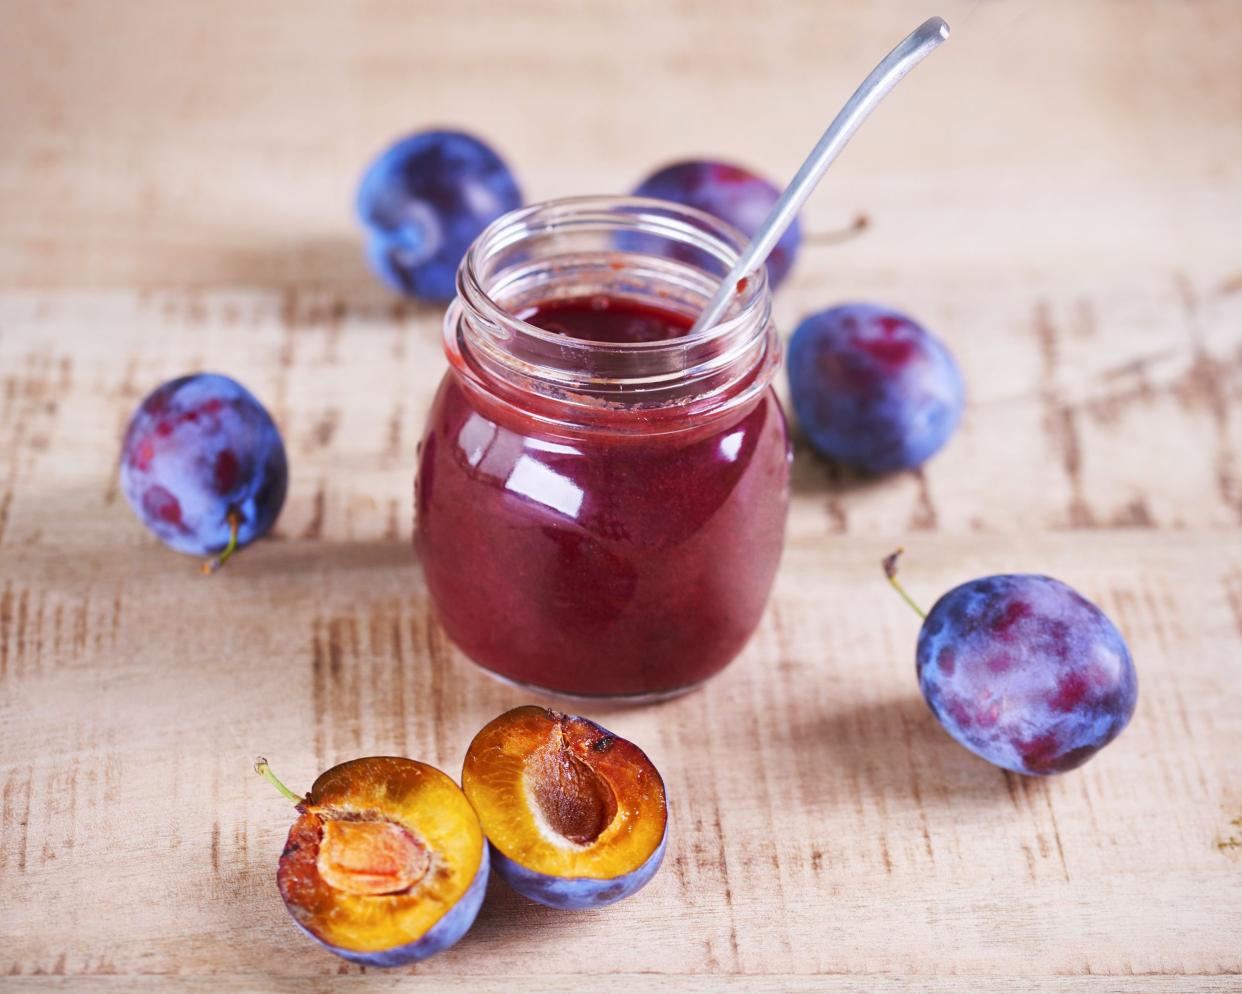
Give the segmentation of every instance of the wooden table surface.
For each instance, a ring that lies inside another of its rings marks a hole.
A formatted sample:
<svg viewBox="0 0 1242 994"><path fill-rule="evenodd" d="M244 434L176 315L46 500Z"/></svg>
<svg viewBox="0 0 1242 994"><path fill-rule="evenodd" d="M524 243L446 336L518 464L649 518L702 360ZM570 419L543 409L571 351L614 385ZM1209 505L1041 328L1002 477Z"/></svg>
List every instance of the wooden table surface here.
<svg viewBox="0 0 1242 994"><path fill-rule="evenodd" d="M1242 5L1228 0L946 0L942 3L566 3L4 2L0 60L0 990L309 992L423 987L451 991L1233 991L1242 990L1242 37ZM954 25L953 41L891 96L805 211L808 243L776 308L785 331L804 313L850 298L878 298L918 314L956 349L971 392L963 429L927 470L868 485L830 470L799 445L787 548L769 611L744 656L700 692L658 708L594 713L647 749L669 784L672 822L667 865L642 895L606 911L569 915L527 903L494 881L476 927L451 953L386 975L345 965L294 933L273 878L291 810L249 767L260 752L298 788L334 762L364 754L404 753L456 773L474 730L524 697L476 672L436 628L410 542L413 450L441 370L437 309L396 302L366 273L349 207L362 164L398 132L439 122L470 127L504 150L531 198L622 190L669 158L712 153L787 177L825 121L881 53L930 12ZM1083 769L1048 781L1009 776L966 753L941 731L919 698L912 665L917 621L882 583L879 558L900 542L909 586L923 600L984 572L1048 571L1095 598L1127 635L1140 675L1140 706L1126 734ZM204 367L231 372L268 403L290 447L292 490L276 531L211 580L150 538L118 495L115 466L122 427L139 398L165 378Z"/></svg>

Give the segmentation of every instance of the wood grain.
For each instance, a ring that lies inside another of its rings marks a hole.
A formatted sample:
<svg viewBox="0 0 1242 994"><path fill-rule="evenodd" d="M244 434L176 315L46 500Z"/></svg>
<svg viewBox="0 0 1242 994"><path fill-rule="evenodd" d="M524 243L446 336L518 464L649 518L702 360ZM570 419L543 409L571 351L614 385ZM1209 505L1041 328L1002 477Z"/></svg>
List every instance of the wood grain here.
<svg viewBox="0 0 1242 994"><path fill-rule="evenodd" d="M218 975L210 977L28 977L7 979L8 988L18 992L54 990L107 994L118 992L174 991L178 994L213 994L221 990L241 990L258 994L284 994L291 990L313 994L358 990L375 991L407 990L414 984L406 976L363 975L301 980L295 987L281 979L263 975ZM738 992L764 994L940 994L961 989L960 982L933 978L811 977L796 973L762 976L676 977L676 989L691 994L710 994ZM1219 994L1238 990L1232 978L1194 978L1166 975L1145 977L1089 978L1059 977L1049 981L1024 976L988 977L989 990L1002 994L1077 994L1104 990L1116 994ZM577 974L531 976L522 974L490 977L436 977L434 990L472 994L541 992L579 989L583 979ZM612 974L608 983L639 994L658 994L669 989L669 978L647 973Z"/></svg>
<svg viewBox="0 0 1242 994"><path fill-rule="evenodd" d="M647 749L669 784L673 826L667 866L641 896L604 912L567 916L525 902L494 881L477 926L453 952L395 975L346 966L294 934L275 891L274 865L292 813L249 769L259 752L296 788L336 761L384 751L415 756L456 774L473 731L522 698L472 669L436 627L409 541L412 460L429 397L442 373L438 310L389 299L364 271L347 208L360 162L403 126L464 121L505 148L533 196L625 188L656 162L713 150L786 174L821 121L802 93L838 102L883 48L929 11L917 4L634 4L604 11L542 0L525 5L9 3L0 47L0 643L0 991L290 991L403 988L415 972L441 990L930 991L1242 991L1242 337L1242 79L1234 66L1242 25L1231 2L954 2L941 7L956 36L876 117L807 211L811 236L776 310L782 327L845 297L887 300L915 312L954 346L971 390L961 432L925 470L876 483L853 478L798 447L788 545L769 612L741 660L697 694L659 707L594 714ZM1098 601L1126 633L1140 672L1140 709L1127 733L1083 770L1045 782L1005 775L952 744L924 708L912 675L917 620L884 586L878 560L897 543L907 546L906 580L923 601L972 575L1013 570L1051 572ZM117 439L136 402L163 378L202 367L229 371L268 403L291 450L291 493L275 533L208 581L140 529L116 489Z"/></svg>

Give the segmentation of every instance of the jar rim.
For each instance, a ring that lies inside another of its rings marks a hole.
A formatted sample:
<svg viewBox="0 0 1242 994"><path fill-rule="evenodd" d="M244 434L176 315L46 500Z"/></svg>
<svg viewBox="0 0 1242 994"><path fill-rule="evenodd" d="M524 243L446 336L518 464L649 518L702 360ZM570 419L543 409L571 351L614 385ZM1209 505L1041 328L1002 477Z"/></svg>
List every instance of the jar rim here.
<svg viewBox="0 0 1242 994"><path fill-rule="evenodd" d="M548 231L564 227L567 223L590 224L598 215L615 215L618 209L634 211L633 219L650 233L682 236L687 245L706 251L728 265L730 270L749 240L740 230L725 221L698 208L648 197L584 195L547 200L515 209L494 220L470 245L457 272L458 296L492 324L508 324L533 339L560 346L596 351L655 352L696 344L727 332L749 309L768 303L766 265L743 278L737 297L723 319L706 328L675 339L650 342L601 342L575 338L543 329L504 309L491 295L481 274L484 254L529 236L532 221L542 223Z"/></svg>
<svg viewBox="0 0 1242 994"><path fill-rule="evenodd" d="M575 338L538 327L516 313L535 302L603 294L634 299L691 317L700 312L745 248L746 236L728 224L695 208L650 198L586 196L548 201L517 209L494 221L472 244L458 270L458 296L445 314L445 349L452 365L477 387L504 397L528 415L551 399L559 409L546 417L558 423L616 419L622 411L637 412L649 422L655 410L672 417L729 409L770 383L781 348L771 321L771 299L764 265L740 282L733 302L721 320L702 330L674 338L645 342L605 342ZM606 289L584 290L597 282Z"/></svg>

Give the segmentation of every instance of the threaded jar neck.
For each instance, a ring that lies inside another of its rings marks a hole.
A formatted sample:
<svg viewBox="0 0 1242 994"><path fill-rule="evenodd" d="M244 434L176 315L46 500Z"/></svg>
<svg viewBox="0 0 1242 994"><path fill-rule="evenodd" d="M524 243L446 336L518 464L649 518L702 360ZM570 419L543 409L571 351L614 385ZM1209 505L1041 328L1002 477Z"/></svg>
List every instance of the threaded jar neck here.
<svg viewBox="0 0 1242 994"><path fill-rule="evenodd" d="M677 430L742 405L768 387L779 359L779 342L771 322L771 300L763 268L742 283L722 321L698 333L652 342L602 342L573 338L541 328L518 317L537 307L570 299L604 297L682 315L692 320L704 307L745 246L744 235L722 222L695 209L643 198L590 197L553 201L513 211L497 220L476 239L458 270L458 295L445 318L445 348L451 363L469 385L540 420L567 427L596 427L645 433Z"/></svg>

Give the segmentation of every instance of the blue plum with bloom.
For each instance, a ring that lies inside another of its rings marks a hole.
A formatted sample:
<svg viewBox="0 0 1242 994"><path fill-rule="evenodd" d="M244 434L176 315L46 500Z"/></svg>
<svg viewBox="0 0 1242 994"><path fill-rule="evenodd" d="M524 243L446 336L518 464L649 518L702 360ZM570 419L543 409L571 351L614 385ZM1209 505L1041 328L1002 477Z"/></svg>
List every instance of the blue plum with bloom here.
<svg viewBox="0 0 1242 994"><path fill-rule="evenodd" d="M356 212L366 231L366 255L374 271L392 288L405 295L431 301L449 301L455 294L456 271L470 244L493 220L522 205L521 193L509 168L496 152L475 137L457 131L433 130L416 133L397 141L374 161L363 176L357 195Z"/></svg>
<svg viewBox="0 0 1242 994"><path fill-rule="evenodd" d="M753 237L779 197L781 191L769 181L742 167L726 163L703 160L690 160L671 164L658 170L641 182L634 191L635 195L666 200L699 209L729 223L749 237ZM780 239L766 262L770 286L774 289L784 280L794 260L801 242L801 229L796 218Z"/></svg>
<svg viewBox="0 0 1242 994"><path fill-rule="evenodd" d="M964 384L955 360L945 345L905 314L875 304L857 303L838 306L806 317L795 330L788 350L788 373L794 414L813 447L824 455L869 474L878 475L920 466L946 443L958 425L964 404Z"/></svg>
<svg viewBox="0 0 1242 994"><path fill-rule="evenodd" d="M920 688L930 708L950 735L971 751L1000 767L1029 776L1059 773L1081 765L1120 734L1132 717L1137 701L1137 676L1127 645L1110 619L1095 605L1066 584L1044 575L1012 574L977 578L945 593L927 615L918 639L916 662Z"/></svg>
<svg viewBox="0 0 1242 994"><path fill-rule="evenodd" d="M202 556L249 544L272 528L286 496L288 471L285 449L276 425L261 403L237 381L219 374L202 373L171 380L148 395L131 418L124 438L120 467L121 489L144 526L175 550Z"/></svg>

